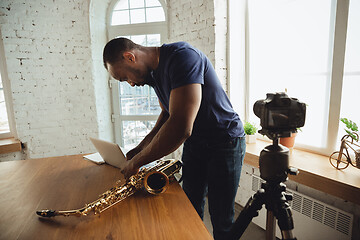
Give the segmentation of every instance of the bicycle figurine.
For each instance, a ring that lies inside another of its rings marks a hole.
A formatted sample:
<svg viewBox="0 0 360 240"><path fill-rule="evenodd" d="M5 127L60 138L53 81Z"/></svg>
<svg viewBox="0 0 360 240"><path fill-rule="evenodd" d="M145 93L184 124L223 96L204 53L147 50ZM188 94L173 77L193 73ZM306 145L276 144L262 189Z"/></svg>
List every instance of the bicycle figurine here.
<svg viewBox="0 0 360 240"><path fill-rule="evenodd" d="M359 148L358 150L354 149L354 147L359 147L360 149L360 146L356 140L354 143L354 138L349 135L344 135L341 140L341 142L340 151L336 151L331 154L329 158L331 165L337 169L341 170L347 168L350 164L355 167L360 168L360 152ZM355 156L355 161L353 161L350 154L349 153L349 149L350 149L354 152ZM359 139L359 135L357 133L353 132L352 134L356 135L357 139ZM350 138L352 140L347 140Z"/></svg>

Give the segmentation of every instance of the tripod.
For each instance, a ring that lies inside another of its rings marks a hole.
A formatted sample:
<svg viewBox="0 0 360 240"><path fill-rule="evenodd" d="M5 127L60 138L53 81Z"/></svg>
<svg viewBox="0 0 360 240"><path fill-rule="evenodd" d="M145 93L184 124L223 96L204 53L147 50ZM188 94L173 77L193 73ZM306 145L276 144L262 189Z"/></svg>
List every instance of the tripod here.
<svg viewBox="0 0 360 240"><path fill-rule="evenodd" d="M296 240L292 233L294 227L291 210L288 201L292 201L292 195L285 192L287 187L284 183L287 179L288 174L297 175L297 169L289 168L289 149L278 144L278 140L279 134L271 134L267 133L268 137L270 135L273 140L273 144L266 147L262 150L259 157L260 177L265 180L260 189L250 198L233 225L230 231L227 239L232 240L236 240L240 238L254 217L256 217L264 204L267 210L266 229L266 240L275 240L275 235L276 219L278 220L278 224L282 235L282 239Z"/></svg>

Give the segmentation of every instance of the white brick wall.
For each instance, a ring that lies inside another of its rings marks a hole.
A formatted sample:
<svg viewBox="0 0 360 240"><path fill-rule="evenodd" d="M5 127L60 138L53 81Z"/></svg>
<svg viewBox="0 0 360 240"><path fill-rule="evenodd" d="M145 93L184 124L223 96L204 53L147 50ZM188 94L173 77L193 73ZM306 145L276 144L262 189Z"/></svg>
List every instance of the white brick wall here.
<svg viewBox="0 0 360 240"><path fill-rule="evenodd" d="M214 25L214 7L213 0L169 0L168 3L169 38L169 42L182 41L186 41L203 51L209 58L214 65L215 59L214 50L215 46Z"/></svg>
<svg viewBox="0 0 360 240"><path fill-rule="evenodd" d="M0 5L0 20L9 77L12 93L15 118L19 139L27 145L28 151L28 158L33 158L75 154L92 151L93 149L88 140L88 136L96 136L98 131L93 80L91 72L91 58L89 20L89 0L71 1L57 1L47 0L27 1L1 0Z"/></svg>
<svg viewBox="0 0 360 240"><path fill-rule="evenodd" d="M226 56L227 36L227 2L223 0L168 0L169 42L182 41L186 41L203 51L209 58L213 64L224 89L226 90L227 74L227 70L226 66L227 62Z"/></svg>
<svg viewBox="0 0 360 240"><path fill-rule="evenodd" d="M214 9L215 31L215 69L225 91L228 92L227 86L227 48L228 44L227 37L228 30L227 25L227 2L223 0L214 0L214 5L215 5Z"/></svg>

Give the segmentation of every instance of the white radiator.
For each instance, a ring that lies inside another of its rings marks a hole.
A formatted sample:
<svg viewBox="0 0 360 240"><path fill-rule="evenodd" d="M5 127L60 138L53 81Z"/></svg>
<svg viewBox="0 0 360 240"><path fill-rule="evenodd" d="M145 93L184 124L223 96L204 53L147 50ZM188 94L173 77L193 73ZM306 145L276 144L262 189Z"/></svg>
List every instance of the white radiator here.
<svg viewBox="0 0 360 240"><path fill-rule="evenodd" d="M351 240L353 221L353 214L348 213L329 205L292 190L287 189L287 192L293 194L293 200L289 202L291 207L294 221L294 228L293 233L296 238L300 240L314 240L312 239L321 240ZM266 210L264 204L263 207L259 213L259 216L253 218L253 222L264 229L266 228ZM260 187L262 182L265 182L259 177L252 174L252 187L253 195ZM281 233L277 224L276 229L276 236L281 239Z"/></svg>

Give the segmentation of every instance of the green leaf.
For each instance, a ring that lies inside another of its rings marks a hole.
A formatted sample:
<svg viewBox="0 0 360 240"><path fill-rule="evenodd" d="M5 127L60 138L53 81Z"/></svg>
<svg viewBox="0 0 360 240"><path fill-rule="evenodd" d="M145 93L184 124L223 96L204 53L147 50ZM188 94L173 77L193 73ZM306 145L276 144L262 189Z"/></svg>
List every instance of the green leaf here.
<svg viewBox="0 0 360 240"><path fill-rule="evenodd" d="M358 128L357 124L349 119L345 118L341 118L340 120L344 123L347 129L344 128L344 129L349 136L356 141L358 141L359 140L356 134L354 134L358 132Z"/></svg>
<svg viewBox="0 0 360 240"><path fill-rule="evenodd" d="M347 128L351 130L356 132L357 130L358 132L358 127L356 123L346 118L341 118L340 120L345 124Z"/></svg>
<svg viewBox="0 0 360 240"><path fill-rule="evenodd" d="M254 135L256 133L257 129L255 125L250 123L251 122L245 122L244 127L243 125L246 136L247 135Z"/></svg>

